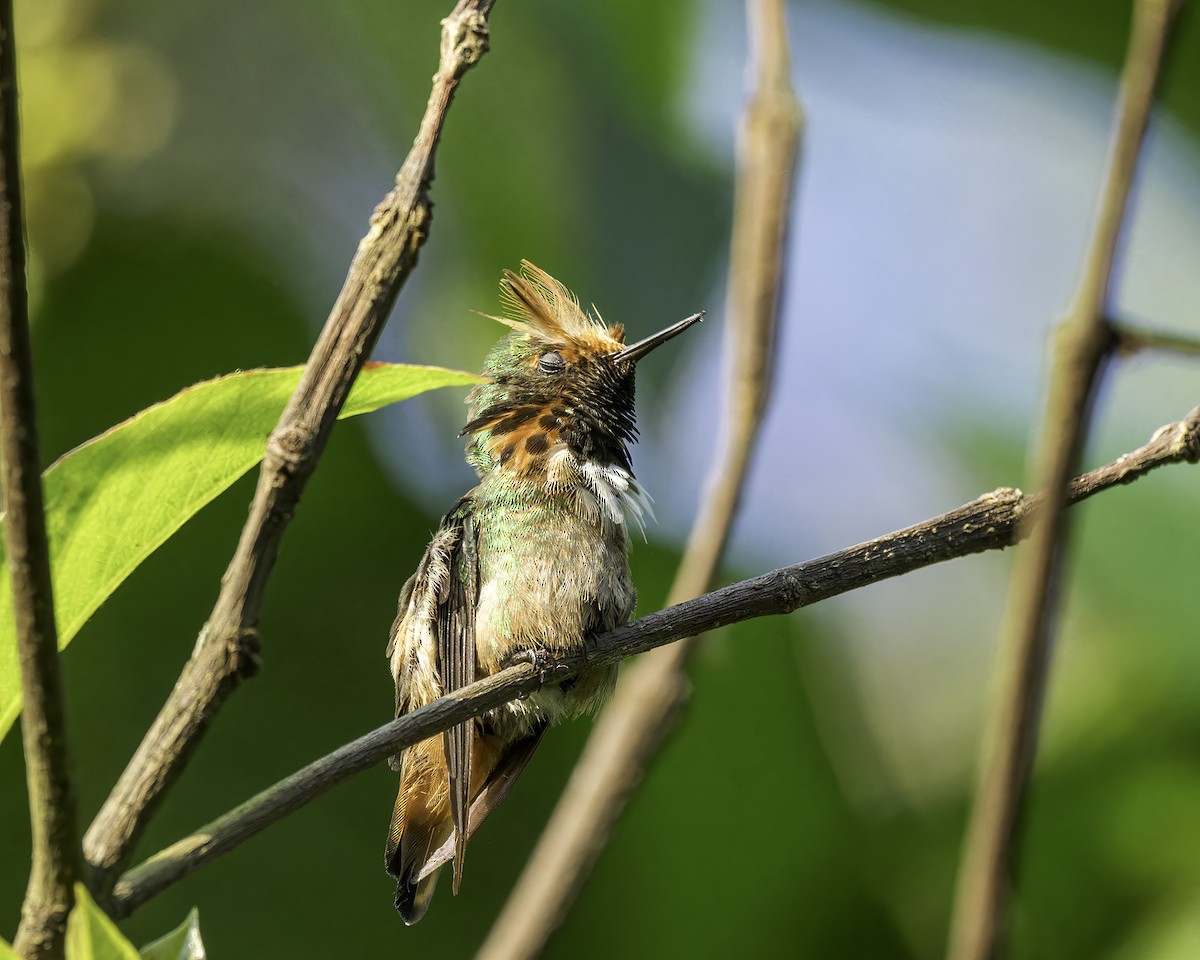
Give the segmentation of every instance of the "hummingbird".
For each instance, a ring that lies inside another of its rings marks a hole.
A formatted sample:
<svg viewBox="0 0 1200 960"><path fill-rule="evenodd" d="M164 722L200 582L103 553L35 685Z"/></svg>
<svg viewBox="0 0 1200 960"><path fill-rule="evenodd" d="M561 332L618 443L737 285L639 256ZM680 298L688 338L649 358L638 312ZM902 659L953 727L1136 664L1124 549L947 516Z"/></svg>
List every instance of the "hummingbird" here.
<svg viewBox="0 0 1200 960"><path fill-rule="evenodd" d="M480 480L442 519L416 570L402 588L386 652L394 681L396 716L420 708L450 692L515 663L584 653L589 637L629 621L637 600L628 565L631 525L642 529L650 501L633 475L629 447L636 440L635 371L638 360L704 317L699 312L633 345L625 345L623 327L584 310L568 288L534 265L522 260L520 274L505 270L500 284L505 316L490 317L511 328L485 358L482 383L469 392L466 457ZM401 777L385 851L386 868L396 881L395 907L406 924L415 924L426 913L442 866L452 861L454 893L459 891L467 841L503 799L529 761L548 725L597 710L614 690L617 668L613 665L586 671L403 750L390 761Z"/></svg>

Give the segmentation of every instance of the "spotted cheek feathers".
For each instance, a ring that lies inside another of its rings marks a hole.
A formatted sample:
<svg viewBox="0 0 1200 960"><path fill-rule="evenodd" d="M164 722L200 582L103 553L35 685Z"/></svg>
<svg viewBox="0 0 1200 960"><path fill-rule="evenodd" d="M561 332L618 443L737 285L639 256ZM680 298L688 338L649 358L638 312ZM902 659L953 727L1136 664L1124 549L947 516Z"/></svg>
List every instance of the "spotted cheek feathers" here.
<svg viewBox="0 0 1200 960"><path fill-rule="evenodd" d="M552 404L542 407L531 407L517 410L488 428L482 447L493 463L518 479L546 483L551 455L563 447L561 431L567 411Z"/></svg>

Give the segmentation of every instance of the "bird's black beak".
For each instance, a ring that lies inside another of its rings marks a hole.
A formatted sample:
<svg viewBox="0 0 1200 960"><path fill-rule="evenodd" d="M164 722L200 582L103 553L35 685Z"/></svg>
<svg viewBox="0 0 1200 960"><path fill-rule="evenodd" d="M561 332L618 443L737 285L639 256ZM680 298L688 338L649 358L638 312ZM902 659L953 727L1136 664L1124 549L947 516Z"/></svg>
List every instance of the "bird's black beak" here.
<svg viewBox="0 0 1200 960"><path fill-rule="evenodd" d="M701 321L705 315L705 311L701 311L673 325L638 342L608 356L612 361L622 363L632 363L636 362L659 346L665 343L695 323Z"/></svg>

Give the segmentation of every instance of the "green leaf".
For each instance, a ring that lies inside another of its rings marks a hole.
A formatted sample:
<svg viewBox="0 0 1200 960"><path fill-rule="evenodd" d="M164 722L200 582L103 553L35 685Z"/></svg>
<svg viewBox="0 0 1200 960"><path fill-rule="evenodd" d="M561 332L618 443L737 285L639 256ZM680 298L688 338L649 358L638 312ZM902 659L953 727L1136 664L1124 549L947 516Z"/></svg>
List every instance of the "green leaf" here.
<svg viewBox="0 0 1200 960"><path fill-rule="evenodd" d="M75 884L76 903L68 918L65 949L66 960L139 960L138 952L129 941L124 938L113 921L98 908L82 884Z"/></svg>
<svg viewBox="0 0 1200 960"><path fill-rule="evenodd" d="M206 960L206 951L200 936L198 910L194 907L180 926L165 936L142 948L140 953L142 960Z"/></svg>
<svg viewBox="0 0 1200 960"><path fill-rule="evenodd" d="M149 408L61 457L44 474L44 495L54 583L60 649L66 646L103 602L149 556L193 516L260 461L266 440L298 382L302 367L245 371L191 386L164 402ZM364 368L343 408L342 417L364 414L433 389L479 383L474 375L435 367L370 363ZM8 732L20 710L20 690L8 565L0 563L0 739Z"/></svg>
<svg viewBox="0 0 1200 960"><path fill-rule="evenodd" d="M21 960L8 942L0 938L0 960Z"/></svg>

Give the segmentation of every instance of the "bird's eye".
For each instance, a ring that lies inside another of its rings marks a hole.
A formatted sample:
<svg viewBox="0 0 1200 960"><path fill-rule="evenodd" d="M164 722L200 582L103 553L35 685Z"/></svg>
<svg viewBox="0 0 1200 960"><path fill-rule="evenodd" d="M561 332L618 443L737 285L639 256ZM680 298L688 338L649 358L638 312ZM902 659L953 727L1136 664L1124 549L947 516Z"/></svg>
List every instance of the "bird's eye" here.
<svg viewBox="0 0 1200 960"><path fill-rule="evenodd" d="M540 372L547 374L557 374L562 372L566 366L566 362L559 352L547 352L538 359L537 365Z"/></svg>

